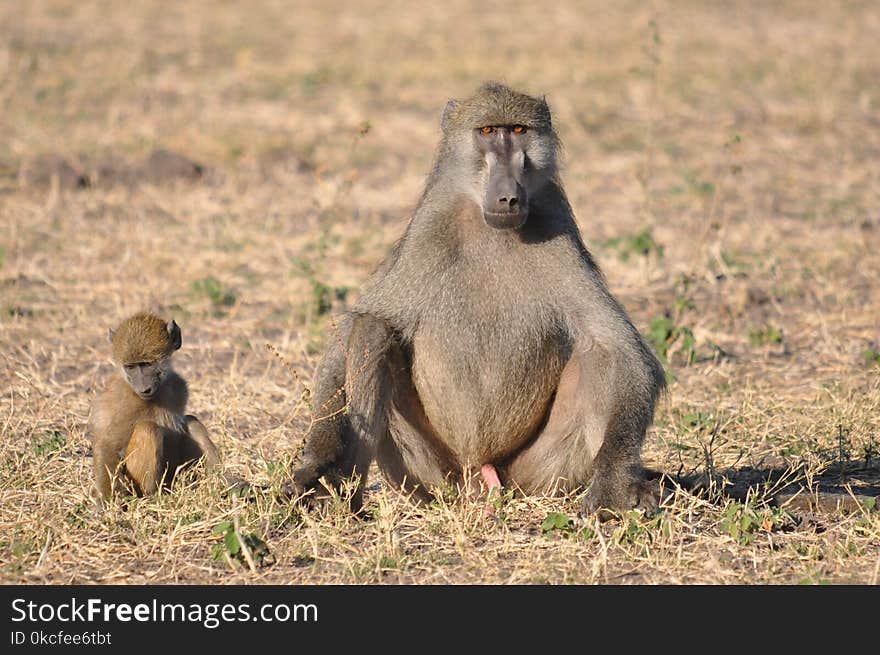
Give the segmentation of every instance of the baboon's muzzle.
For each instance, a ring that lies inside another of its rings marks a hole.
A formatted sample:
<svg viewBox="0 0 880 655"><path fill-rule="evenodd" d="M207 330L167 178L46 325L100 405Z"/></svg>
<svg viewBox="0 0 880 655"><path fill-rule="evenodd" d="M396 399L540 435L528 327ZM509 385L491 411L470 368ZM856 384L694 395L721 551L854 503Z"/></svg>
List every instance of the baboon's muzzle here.
<svg viewBox="0 0 880 655"><path fill-rule="evenodd" d="M145 373L139 370L135 370L127 373L128 380L131 387L138 396L144 400L150 400L155 394L159 386L159 381L152 371Z"/></svg>
<svg viewBox="0 0 880 655"><path fill-rule="evenodd" d="M497 163L490 168L488 184L483 209L484 219L489 226L498 229L517 229L524 224L528 216L528 200L526 192L520 181L522 177L522 167L517 165L512 161Z"/></svg>

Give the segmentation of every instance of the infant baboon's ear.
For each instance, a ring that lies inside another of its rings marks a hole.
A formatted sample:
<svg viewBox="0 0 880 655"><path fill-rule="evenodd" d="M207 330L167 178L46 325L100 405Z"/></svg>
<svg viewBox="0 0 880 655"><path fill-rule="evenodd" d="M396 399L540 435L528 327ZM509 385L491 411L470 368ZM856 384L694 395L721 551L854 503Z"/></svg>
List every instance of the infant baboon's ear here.
<svg viewBox="0 0 880 655"><path fill-rule="evenodd" d="M442 113L441 126L442 131L446 133L449 126L452 115L459 105L458 101L451 99L446 104Z"/></svg>
<svg viewBox="0 0 880 655"><path fill-rule="evenodd" d="M170 340L171 349L176 350L180 349L182 345L182 335L179 327L173 319L172 322L168 325L168 329Z"/></svg>

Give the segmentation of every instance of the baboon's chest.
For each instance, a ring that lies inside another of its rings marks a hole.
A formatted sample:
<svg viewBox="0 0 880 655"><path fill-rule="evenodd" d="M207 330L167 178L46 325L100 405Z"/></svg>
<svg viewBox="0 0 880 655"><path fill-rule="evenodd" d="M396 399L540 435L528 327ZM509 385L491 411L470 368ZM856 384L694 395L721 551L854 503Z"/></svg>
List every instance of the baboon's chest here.
<svg viewBox="0 0 880 655"><path fill-rule="evenodd" d="M159 426L167 430L166 435L176 439L187 433L188 429L184 416L159 406L152 407L152 420L156 422Z"/></svg>
<svg viewBox="0 0 880 655"><path fill-rule="evenodd" d="M505 320L489 310L473 306L456 308L442 315L438 313L421 324L413 342L413 380L426 414L436 433L458 457L462 466L475 466L500 460L519 449L539 428L546 414L562 370L570 354L566 341L548 314L535 307L522 307L516 320Z"/></svg>

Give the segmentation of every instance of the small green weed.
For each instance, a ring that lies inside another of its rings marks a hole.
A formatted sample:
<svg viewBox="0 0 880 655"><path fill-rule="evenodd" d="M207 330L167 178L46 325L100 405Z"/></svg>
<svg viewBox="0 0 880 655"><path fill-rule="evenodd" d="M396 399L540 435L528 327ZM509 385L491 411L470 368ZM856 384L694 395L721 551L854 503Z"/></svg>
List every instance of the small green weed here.
<svg viewBox="0 0 880 655"><path fill-rule="evenodd" d="M749 330L748 338L751 345L757 347L781 343L783 338L782 330L771 325L767 325L754 327Z"/></svg>
<svg viewBox="0 0 880 655"><path fill-rule="evenodd" d="M728 534L739 544L745 546L751 544L761 531L770 533L780 528L789 526L794 524L794 520L790 513L783 509L769 507L757 510L749 505L736 501L729 504L724 513L720 525L720 529Z"/></svg>
<svg viewBox="0 0 880 655"><path fill-rule="evenodd" d="M663 257L664 253L663 247L656 242L650 229L645 229L631 235L625 235L609 239L603 244L607 247L616 250L620 259L626 262L633 255L647 257L653 253L658 259Z"/></svg>
<svg viewBox="0 0 880 655"><path fill-rule="evenodd" d="M237 299L236 295L224 287L223 283L213 276L209 276L195 281L191 284L191 290L193 294L198 297L205 297L216 307L229 307L235 304Z"/></svg>
<svg viewBox="0 0 880 655"><path fill-rule="evenodd" d="M648 338L657 353L664 362L668 362L672 351L678 351L682 353L687 364L692 364L696 356L696 344L694 334L689 327L678 325L669 316L658 316L651 320L649 327Z"/></svg>
<svg viewBox="0 0 880 655"><path fill-rule="evenodd" d="M54 430L45 434L40 437L35 437L33 441L33 446L35 454L40 457L48 456L62 448L65 444L66 440L65 435L60 431Z"/></svg>
<svg viewBox="0 0 880 655"><path fill-rule="evenodd" d="M239 536L232 521L223 521L214 528L212 534L222 538L220 542L214 545L212 552L213 560L221 560L226 559L243 564L247 561ZM252 557L255 566L260 567L271 565L275 560L263 538L254 533L242 534L241 536L245 546Z"/></svg>

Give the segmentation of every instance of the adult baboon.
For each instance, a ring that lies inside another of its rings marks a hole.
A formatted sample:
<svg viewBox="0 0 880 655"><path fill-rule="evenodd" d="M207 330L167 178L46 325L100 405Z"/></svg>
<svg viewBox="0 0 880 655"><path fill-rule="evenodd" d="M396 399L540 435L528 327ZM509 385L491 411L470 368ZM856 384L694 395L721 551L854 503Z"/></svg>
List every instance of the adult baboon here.
<svg viewBox="0 0 880 655"><path fill-rule="evenodd" d="M662 367L607 288L602 275L582 241L557 172L558 143L547 102L489 82L467 101L448 101L442 117L442 136L432 173L408 227L341 323L318 367L313 390L313 419L292 489L299 493L316 488L321 475L335 485L356 475L360 481L351 506L359 509L365 475L374 456L387 480L423 496L451 478L479 471L490 488L503 484L528 492L575 489L589 483L583 511L656 507L658 485L646 482L639 452L665 379Z"/></svg>
<svg viewBox="0 0 880 655"><path fill-rule="evenodd" d="M171 355L182 346L181 330L174 321L169 324L153 314L139 313L127 319L116 329L109 332L115 362L121 371L112 378L106 390L94 399L89 426L92 440L96 491L101 500L110 497L117 480L139 495L154 493L163 482L169 484L178 467L203 458L208 467L219 465L219 455L204 426L197 418L185 413L188 396L187 384L171 367Z"/></svg>

